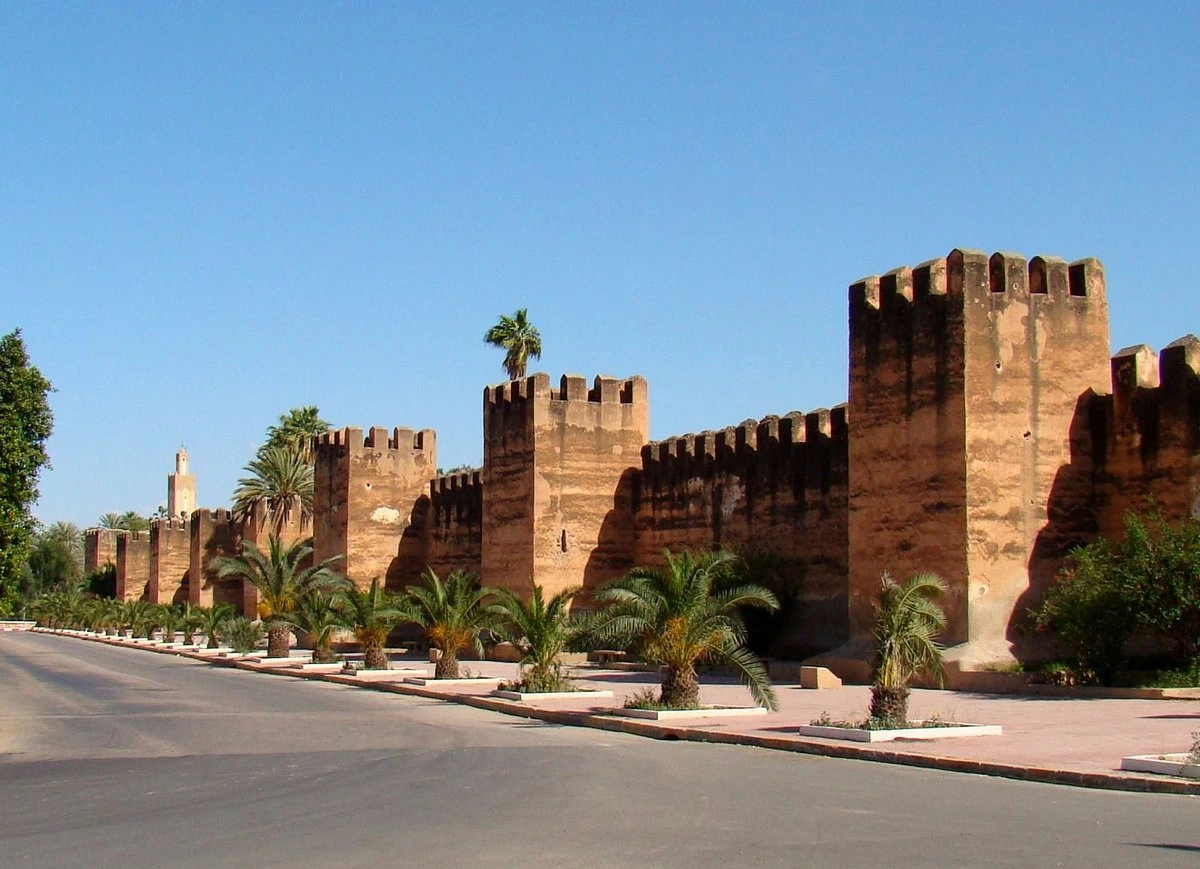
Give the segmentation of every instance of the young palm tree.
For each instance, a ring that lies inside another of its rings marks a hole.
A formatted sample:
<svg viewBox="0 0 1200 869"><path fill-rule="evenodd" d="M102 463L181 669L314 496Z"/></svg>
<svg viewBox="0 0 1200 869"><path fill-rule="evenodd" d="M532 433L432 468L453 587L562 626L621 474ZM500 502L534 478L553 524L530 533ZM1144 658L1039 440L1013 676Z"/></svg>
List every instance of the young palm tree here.
<svg viewBox="0 0 1200 869"><path fill-rule="evenodd" d="M561 672L558 657L584 629L584 621L570 615L570 603L582 590L578 587L567 589L545 601L541 586L534 585L530 600L526 602L508 590L496 591L496 601L490 608L499 618L493 629L498 637L513 644L521 653L521 680L526 691L537 692L562 691L568 686Z"/></svg>
<svg viewBox="0 0 1200 869"><path fill-rule="evenodd" d="M313 460L312 449L312 441L314 437L329 430L329 423L320 418L317 406L302 406L280 416L278 425L270 426L267 430L267 440L265 447L279 447L288 449L301 456L305 462L311 464Z"/></svg>
<svg viewBox="0 0 1200 869"><path fill-rule="evenodd" d="M323 590L309 590L302 593L297 597L295 609L286 615L286 619L299 630L308 634L312 644L312 660L316 663L330 662L336 659L331 649L332 638L335 630L348 626L342 610L337 604L337 598ZM347 580L345 586L351 586Z"/></svg>
<svg viewBox="0 0 1200 869"><path fill-rule="evenodd" d="M159 604L156 611L156 626L162 630L162 642L173 643L175 639L175 634L181 623L182 614L173 604Z"/></svg>
<svg viewBox="0 0 1200 869"><path fill-rule="evenodd" d="M218 648L222 632L228 624L236 615L235 609L230 603L222 602L207 608L199 608L199 614L201 621L200 628L207 638L207 648L212 649Z"/></svg>
<svg viewBox="0 0 1200 869"><path fill-rule="evenodd" d="M537 359L541 356L542 348L540 336L537 329L529 322L526 309L518 309L513 316L501 315L498 322L486 332L484 338L485 342L507 351L502 365L510 380L525 378L527 362L530 358Z"/></svg>
<svg viewBox="0 0 1200 869"><path fill-rule="evenodd" d="M201 607L193 606L190 602L185 602L180 613L179 629L183 632L183 644L191 645L194 641L196 632L202 629L205 621Z"/></svg>
<svg viewBox="0 0 1200 869"><path fill-rule="evenodd" d="M943 661L942 648L936 641L937 636L946 626L946 617L936 600L947 588L946 583L933 573L918 573L901 586L885 571L881 577L880 601L876 607L874 638L876 644L870 717L900 725L907 721L908 701L911 681L924 674L931 674L940 685L943 678Z"/></svg>
<svg viewBox="0 0 1200 869"><path fill-rule="evenodd" d="M124 605L123 624L128 626L133 637L148 637L153 629L154 605L145 600L127 601Z"/></svg>
<svg viewBox="0 0 1200 869"><path fill-rule="evenodd" d="M722 552L672 554L668 549L665 569L641 568L597 591L596 600L609 605L595 616L590 632L604 641L621 641L636 648L647 662L664 666L660 702L667 708L697 708L700 694L695 668L702 663L725 663L734 669L750 691L756 702L774 711L778 703L761 661L745 648L745 630L738 608L753 607L773 611L780 606L773 593L752 583L730 584L727 578L736 559L732 553Z"/></svg>
<svg viewBox="0 0 1200 869"><path fill-rule="evenodd" d="M461 571L452 571L443 582L431 568L427 568L422 577L426 583L422 586L408 586L403 603L407 619L424 627L431 646L442 652L435 666L435 678L459 678L458 652L472 646L481 657L484 651L479 631L495 626L498 616L485 605L485 600L495 593L493 589L480 587L478 577L473 574Z"/></svg>
<svg viewBox="0 0 1200 869"><path fill-rule="evenodd" d="M301 567L312 554L311 540L285 546L276 535L270 535L268 552L264 553L252 543L243 541L241 556L215 558L212 563L220 579L240 578L250 582L259 592L259 612L268 628L268 656L273 657L287 657L291 625L284 617L294 610L299 596L306 591L337 587L340 577L331 567L341 556L327 559L319 564Z"/></svg>
<svg viewBox="0 0 1200 869"><path fill-rule="evenodd" d="M396 605L395 599L386 592L377 576L367 592L352 586L341 592L341 616L345 624L351 628L364 653L364 668L369 669L389 669L389 663L384 650L387 638L392 628L406 617L406 613Z"/></svg>
<svg viewBox="0 0 1200 869"><path fill-rule="evenodd" d="M238 520L246 520L260 503L268 508L276 521L276 532L295 512L299 512L302 525L310 521L312 514L314 479L314 467L300 454L284 447L267 446L244 468L252 475L238 480L234 494L233 513Z"/></svg>

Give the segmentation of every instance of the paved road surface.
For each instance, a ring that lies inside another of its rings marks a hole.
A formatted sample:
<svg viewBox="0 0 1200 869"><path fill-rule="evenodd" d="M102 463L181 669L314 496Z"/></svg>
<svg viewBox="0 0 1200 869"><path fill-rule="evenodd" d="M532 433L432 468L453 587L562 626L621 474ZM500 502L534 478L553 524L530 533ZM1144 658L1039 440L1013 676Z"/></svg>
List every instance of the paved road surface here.
<svg viewBox="0 0 1200 869"><path fill-rule="evenodd" d="M1200 865L1200 799L1092 791L745 748L654 741L625 735L542 724L434 701L237 671L164 656L45 635L0 633L0 867L155 866L540 866L1063 866Z"/></svg>

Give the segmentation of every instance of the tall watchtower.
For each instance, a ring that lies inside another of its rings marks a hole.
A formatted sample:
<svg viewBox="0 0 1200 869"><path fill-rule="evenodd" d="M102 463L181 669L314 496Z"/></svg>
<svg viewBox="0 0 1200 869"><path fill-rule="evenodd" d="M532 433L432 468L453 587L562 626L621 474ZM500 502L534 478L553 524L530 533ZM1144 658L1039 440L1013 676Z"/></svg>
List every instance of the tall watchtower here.
<svg viewBox="0 0 1200 869"><path fill-rule="evenodd" d="M649 434L647 381L637 376L624 380L597 376L590 389L584 377L562 376L558 390L551 389L548 375L540 373L521 380L484 389L484 433L482 566L484 583L526 595L536 583L549 595L572 586L594 587L627 572L633 565L635 536L632 506L632 477Z"/></svg>
<svg viewBox="0 0 1200 869"><path fill-rule="evenodd" d="M188 519L196 508L196 477L189 473L189 463L187 451L182 446L176 455L175 473L168 475L167 508L168 517L177 519L181 518Z"/></svg>
<svg viewBox="0 0 1200 869"><path fill-rule="evenodd" d="M1052 257L954 250L946 258L868 278L850 287L850 439L849 448L850 630L853 640L868 638L882 570L902 579L918 571L933 571L949 582L947 643L971 643L960 657L988 660L1007 656L1014 613L1022 611L1022 597L1047 583L1069 545L1093 532L1086 405L1090 394L1109 391L1108 320L1103 269L1094 258L1071 263Z"/></svg>

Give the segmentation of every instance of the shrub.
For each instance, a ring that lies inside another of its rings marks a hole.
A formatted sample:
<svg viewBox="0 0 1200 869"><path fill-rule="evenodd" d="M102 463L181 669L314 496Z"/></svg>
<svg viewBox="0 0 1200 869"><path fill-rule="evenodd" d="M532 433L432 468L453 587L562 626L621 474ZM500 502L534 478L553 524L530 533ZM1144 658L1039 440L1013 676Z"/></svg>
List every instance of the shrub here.
<svg viewBox="0 0 1200 869"><path fill-rule="evenodd" d="M224 627L221 638L236 652L243 653L254 651L258 645L266 636L263 626L259 623L244 617L239 617L230 620Z"/></svg>

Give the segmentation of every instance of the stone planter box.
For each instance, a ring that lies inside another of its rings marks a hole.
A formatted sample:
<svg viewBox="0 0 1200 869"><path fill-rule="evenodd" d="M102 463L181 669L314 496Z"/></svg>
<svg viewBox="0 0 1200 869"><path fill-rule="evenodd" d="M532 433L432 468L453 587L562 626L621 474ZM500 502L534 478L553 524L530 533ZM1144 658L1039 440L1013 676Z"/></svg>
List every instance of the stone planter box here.
<svg viewBox="0 0 1200 869"><path fill-rule="evenodd" d="M930 727L910 727L901 729L875 730L818 725L799 726L796 731L799 735L868 743L888 742L900 739L917 740L928 740L980 736L1002 735L1002 727L998 725L961 724L948 726Z"/></svg>
<svg viewBox="0 0 1200 869"><path fill-rule="evenodd" d="M352 673L339 673L348 677L364 681L404 681L415 676L428 676L428 670L424 669L404 668L393 668L385 670L374 670L360 669Z"/></svg>
<svg viewBox="0 0 1200 869"><path fill-rule="evenodd" d="M1188 756L1185 752L1176 754L1129 756L1122 758L1120 769L1125 771L1142 772L1184 777L1194 779L1200 779L1200 764L1193 764L1188 762Z"/></svg>
<svg viewBox="0 0 1200 869"><path fill-rule="evenodd" d="M409 684L424 686L450 686L483 685L505 681L503 677L477 676L473 677L450 679L439 679L431 677L407 677L404 681Z"/></svg>
<svg viewBox="0 0 1200 869"><path fill-rule="evenodd" d="M491 693L498 698L522 702L541 700L614 698L614 692L610 690L585 690L561 692L523 692L504 690L496 690Z"/></svg>
<svg viewBox="0 0 1200 869"><path fill-rule="evenodd" d="M764 707L735 707L714 706L695 709L673 709L661 710L626 708L618 710L618 714L632 718L661 721L734 717L760 716L768 714L768 710Z"/></svg>

